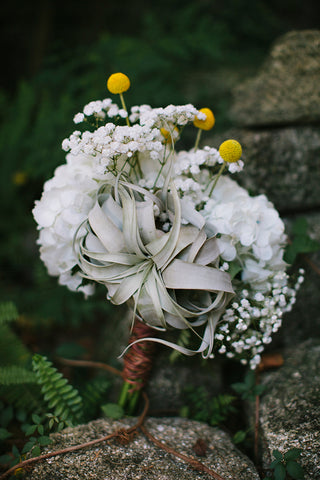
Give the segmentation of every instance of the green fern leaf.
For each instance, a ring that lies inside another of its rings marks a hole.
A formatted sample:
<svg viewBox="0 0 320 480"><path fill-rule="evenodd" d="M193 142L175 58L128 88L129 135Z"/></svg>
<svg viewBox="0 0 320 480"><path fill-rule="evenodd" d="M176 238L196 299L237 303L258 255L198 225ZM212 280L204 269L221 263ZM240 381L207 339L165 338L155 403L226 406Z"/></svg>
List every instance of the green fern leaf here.
<svg viewBox="0 0 320 480"><path fill-rule="evenodd" d="M100 412L100 406L104 403L106 403L106 391L110 388L111 382L102 376L98 376L87 383L84 389L81 393L83 399L85 419L89 420L96 417Z"/></svg>
<svg viewBox="0 0 320 480"><path fill-rule="evenodd" d="M6 325L0 323L0 365L5 366L13 365L17 365L24 366L31 357L31 354L23 343L11 329Z"/></svg>
<svg viewBox="0 0 320 480"><path fill-rule="evenodd" d="M0 385L0 397L5 400L8 404L17 409L23 410L25 413L34 412L41 409L43 405L40 388L37 384L28 383L23 385L19 384L15 385L3 386Z"/></svg>
<svg viewBox="0 0 320 480"><path fill-rule="evenodd" d="M36 383L37 379L35 374L31 371L19 366L11 365L12 366L0 367L0 384L5 385L19 384L30 383Z"/></svg>
<svg viewBox="0 0 320 480"><path fill-rule="evenodd" d="M0 304L0 325L9 322L13 321L17 319L19 315L16 306L11 302L3 302L1 303Z"/></svg>
<svg viewBox="0 0 320 480"><path fill-rule="evenodd" d="M34 371L37 378L37 382L41 387L41 391L44 397L44 399L55 416L59 417L63 416L63 420L73 425L79 423L82 416L82 399L77 390L72 387L64 377L63 377L46 357L36 354L33 358L32 362Z"/></svg>

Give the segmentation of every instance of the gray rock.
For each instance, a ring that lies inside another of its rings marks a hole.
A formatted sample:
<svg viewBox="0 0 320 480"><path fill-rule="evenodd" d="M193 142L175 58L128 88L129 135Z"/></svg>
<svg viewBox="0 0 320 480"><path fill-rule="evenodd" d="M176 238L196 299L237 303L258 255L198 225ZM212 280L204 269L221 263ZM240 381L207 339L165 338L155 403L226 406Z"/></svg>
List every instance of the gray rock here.
<svg viewBox="0 0 320 480"><path fill-rule="evenodd" d="M290 350L284 355L285 363L283 367L277 371L267 374L263 378L263 383L267 385L267 393L261 399L260 419L263 445L263 459L265 468L270 464L272 451L276 449L283 453L294 447L302 448L301 463L306 473L305 480L313 480L320 479L320 374L319 370L320 358L320 339L309 340Z"/></svg>
<svg viewBox="0 0 320 480"><path fill-rule="evenodd" d="M114 440L102 443L86 449L50 458L35 465L32 471L25 476L26 480L79 480L88 479L105 480L109 479L116 480L137 480L142 479L159 480L202 480L209 477L204 473L191 469L189 465L170 454L165 452L145 438L140 432L129 444L123 445ZM146 426L152 435L162 442L188 456L192 456L226 479L249 480L258 480L259 476L250 460L235 447L226 433L216 428L210 427L203 423L177 418L149 418L146 422ZM132 426L137 419L132 418L119 421L99 420L71 429L67 429L60 433L53 436L55 443L49 447L51 451L88 441L108 434L120 428ZM197 456L192 448L199 439L203 439L208 448L205 456Z"/></svg>
<svg viewBox="0 0 320 480"><path fill-rule="evenodd" d="M256 77L247 81L235 88L234 93L235 101L232 111L232 118L238 125L245 126L285 125L307 123L312 123L320 120L320 30L308 30L306 31L292 31L277 40L272 49L261 70Z"/></svg>
<svg viewBox="0 0 320 480"><path fill-rule="evenodd" d="M207 143L214 146L219 146L221 142L227 138L235 138L242 144L243 150L244 169L240 174L231 176L254 195L264 193L275 205L277 209L285 213L311 209L320 208L320 127L305 127L298 127L252 131L241 129L235 129L225 132L223 136L214 136Z"/></svg>
<svg viewBox="0 0 320 480"><path fill-rule="evenodd" d="M296 262L295 274L298 275L297 271L299 266L305 268L305 279L297 295L296 303L291 312L286 314L283 319L283 326L276 339L281 339L282 346L289 347L296 344L298 339L300 342L315 337L320 337L320 299L319 295L320 287L320 249L316 252L299 256ZM310 213L294 217L285 220L287 233L291 236L291 230L293 222L300 217L307 220L309 226L308 233L311 238L320 242L320 213Z"/></svg>
<svg viewBox="0 0 320 480"><path fill-rule="evenodd" d="M169 413L171 415L177 413L181 407L185 405L185 390L186 386L198 387L205 386L206 390L212 396L218 395L222 389L222 376L221 365L218 358L211 362L207 362L206 365L201 364L202 358L181 356L173 365L169 359L172 350L165 347L160 347L157 353L153 367L151 376L146 389L150 402L150 410L160 412L161 415Z"/></svg>

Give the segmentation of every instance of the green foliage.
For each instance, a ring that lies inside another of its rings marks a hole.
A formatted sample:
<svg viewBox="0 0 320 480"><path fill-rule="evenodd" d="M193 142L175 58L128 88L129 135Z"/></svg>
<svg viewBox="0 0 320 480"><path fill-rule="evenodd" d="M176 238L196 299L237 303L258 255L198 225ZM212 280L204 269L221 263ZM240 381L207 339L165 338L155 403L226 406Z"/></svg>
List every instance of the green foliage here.
<svg viewBox="0 0 320 480"><path fill-rule="evenodd" d="M101 409L103 413L107 418L111 418L115 420L117 420L123 417L124 415L124 409L119 405L115 403L108 403L101 406Z"/></svg>
<svg viewBox="0 0 320 480"><path fill-rule="evenodd" d="M40 389L36 384L36 378L30 367L31 354L20 339L7 323L12 322L18 318L18 313L15 305L11 302L4 302L0 304L0 398L12 407L23 409L27 412L37 409L41 403Z"/></svg>
<svg viewBox="0 0 320 480"><path fill-rule="evenodd" d="M277 450L273 450L273 457L275 458L270 465L270 470L273 470L272 474L266 476L264 480L285 480L289 478L296 480L300 480L304 479L304 470L298 462L302 450L297 448L292 448L283 454Z"/></svg>
<svg viewBox="0 0 320 480"><path fill-rule="evenodd" d="M0 385L24 384L27 383L36 383L36 378L35 374L31 371L25 368L18 366L13 365L5 367L0 367Z"/></svg>
<svg viewBox="0 0 320 480"><path fill-rule="evenodd" d="M17 320L18 316L18 312L16 307L14 303L12 302L3 302L1 303L0 304L0 325L9 322L16 320Z"/></svg>
<svg viewBox="0 0 320 480"><path fill-rule="evenodd" d="M48 405L49 409L52 410L54 415L62 419L66 424L71 425L77 424L81 418L82 414L82 400L77 390L73 388L57 369L52 366L52 362L48 361L46 357L36 354L33 358L32 362L34 371L36 375L38 384L40 385L44 400Z"/></svg>
<svg viewBox="0 0 320 480"><path fill-rule="evenodd" d="M190 330L186 329L185 330L181 330L179 337L177 341L177 345L185 347L189 346L191 334ZM177 361L178 358L181 358L182 354L176 350L172 350L170 354L169 359L170 363L173 364Z"/></svg>
<svg viewBox="0 0 320 480"><path fill-rule="evenodd" d="M239 394L243 400L247 400L254 401L256 396L260 396L265 390L266 386L260 384L256 384L255 371L249 370L245 377L243 382L232 383L231 387L235 392Z"/></svg>
<svg viewBox="0 0 320 480"><path fill-rule="evenodd" d="M95 418L100 414L101 405L103 405L105 401L107 391L110 389L111 383L110 381L101 376L98 376L86 382L85 388L81 391L81 395L83 399L84 419L89 420Z"/></svg>
<svg viewBox="0 0 320 480"><path fill-rule="evenodd" d="M190 386L185 389L185 395L187 403L180 411L180 415L186 417L207 423L213 426L225 422L230 414L236 411L233 403L236 397L226 394L222 394L215 397L211 397L204 387L196 387Z"/></svg>
<svg viewBox="0 0 320 480"><path fill-rule="evenodd" d="M298 254L303 253L311 253L320 250L320 243L309 236L308 232L309 226L307 220L304 218L300 218L295 221L292 228L292 232L293 236L292 241L286 248L284 258L287 263L293 264Z"/></svg>

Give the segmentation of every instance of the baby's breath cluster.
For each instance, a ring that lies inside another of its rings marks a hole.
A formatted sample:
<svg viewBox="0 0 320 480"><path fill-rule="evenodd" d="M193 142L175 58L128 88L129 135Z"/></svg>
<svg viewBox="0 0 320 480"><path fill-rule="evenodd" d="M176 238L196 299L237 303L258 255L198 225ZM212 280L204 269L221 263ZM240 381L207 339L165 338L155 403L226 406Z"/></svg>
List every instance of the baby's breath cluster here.
<svg viewBox="0 0 320 480"><path fill-rule="evenodd" d="M260 362L261 358L261 354L264 350L266 345L272 342L272 336L281 328L283 314L290 311L296 300L296 295L304 279L304 270L300 269L298 279L292 287L289 286L290 281L288 275L284 272L279 272L269 279L271 286L271 290L265 293L255 292L248 284L248 289L244 288L240 290L232 303L226 310L216 330L215 338L217 341L217 349L218 353L222 354L226 353L227 357L240 359L241 363L248 364L254 370Z"/></svg>
<svg viewBox="0 0 320 480"><path fill-rule="evenodd" d="M170 328L183 329L204 326L203 340L197 351L208 357L213 351L237 358L255 368L259 362L261 353L281 324L283 314L291 309L303 277L302 271L292 287L282 255L287 242L283 223L274 207L264 195L253 197L226 174L243 170L242 147L235 139L228 139L217 148L200 145L200 136L215 126L215 116L209 108L198 109L191 104L153 108L149 105L138 105L127 109L123 94L130 88L130 79L122 73L115 73L107 80L110 93L119 95L120 105L109 98L90 102L73 118L78 128L61 143L66 155L66 162L57 168L52 178L45 183L41 200L37 201L33 211L39 230L40 255L50 274L58 277L61 284L90 296L93 292L95 283L103 283L107 290L107 298L117 305L126 301L135 304L135 311L141 320L158 329ZM195 145L188 151L178 148L183 129L188 124L195 130ZM157 339L187 354L197 352ZM190 301L186 295L187 290L196 298ZM203 290L198 289L202 280ZM199 272L199 278L192 272Z"/></svg>

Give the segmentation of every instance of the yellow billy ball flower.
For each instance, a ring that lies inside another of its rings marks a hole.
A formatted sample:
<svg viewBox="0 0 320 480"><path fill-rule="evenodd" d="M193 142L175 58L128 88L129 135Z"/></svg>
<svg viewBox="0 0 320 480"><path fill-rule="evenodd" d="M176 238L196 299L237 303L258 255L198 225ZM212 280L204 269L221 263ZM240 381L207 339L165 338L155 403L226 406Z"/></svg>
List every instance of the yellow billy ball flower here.
<svg viewBox="0 0 320 480"><path fill-rule="evenodd" d="M179 129L176 127L175 126L172 132L170 132L164 128L160 128L160 131L162 135L164 138L164 143L171 143L172 141L174 142L178 139L179 133Z"/></svg>
<svg viewBox="0 0 320 480"><path fill-rule="evenodd" d="M200 129L204 130L208 130L212 129L215 123L215 118L213 112L208 108L203 108L198 111L206 115L206 119L204 120L200 120L196 115L194 122L193 121L194 126Z"/></svg>
<svg viewBox="0 0 320 480"><path fill-rule="evenodd" d="M115 73L111 75L108 79L107 83L107 87L110 92L114 94L120 94L126 91L130 88L130 81L128 77L124 74L119 72L120 73Z"/></svg>
<svg viewBox="0 0 320 480"><path fill-rule="evenodd" d="M15 172L12 178L13 184L17 186L21 186L25 184L27 181L28 180L27 175L25 172L21 171L16 171L18 172Z"/></svg>
<svg viewBox="0 0 320 480"><path fill-rule="evenodd" d="M219 150L220 155L225 162L232 163L236 162L241 158L242 152L242 148L239 142L233 139L230 139L225 141L220 145Z"/></svg>

